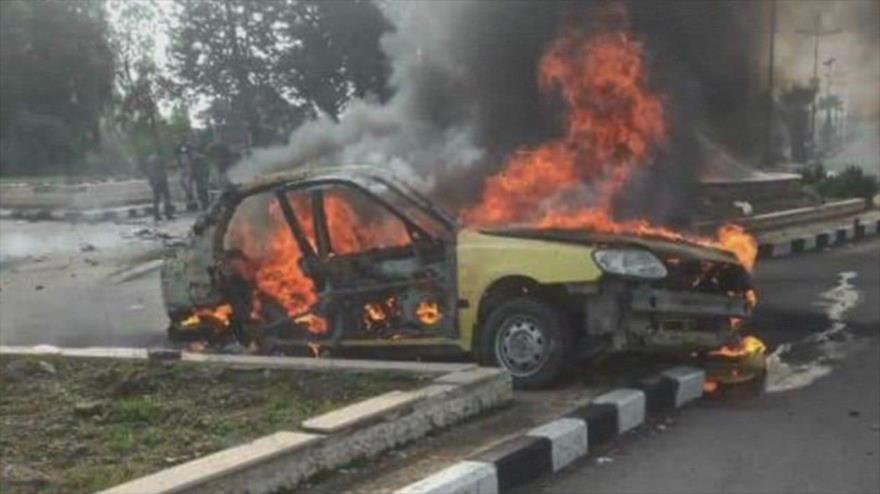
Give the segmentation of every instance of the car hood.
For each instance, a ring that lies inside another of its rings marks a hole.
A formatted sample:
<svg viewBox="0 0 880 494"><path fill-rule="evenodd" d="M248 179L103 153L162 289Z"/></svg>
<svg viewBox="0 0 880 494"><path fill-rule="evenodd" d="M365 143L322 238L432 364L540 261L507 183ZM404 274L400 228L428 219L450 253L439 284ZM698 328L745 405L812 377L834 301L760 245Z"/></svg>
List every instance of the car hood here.
<svg viewBox="0 0 880 494"><path fill-rule="evenodd" d="M728 263L739 264L735 256L730 252L717 248L705 246L690 242L669 240L658 237L593 232L582 230L555 229L519 228L481 230L483 234L505 237L523 238L589 246L628 246L644 248L663 258L676 257L685 260L699 260Z"/></svg>

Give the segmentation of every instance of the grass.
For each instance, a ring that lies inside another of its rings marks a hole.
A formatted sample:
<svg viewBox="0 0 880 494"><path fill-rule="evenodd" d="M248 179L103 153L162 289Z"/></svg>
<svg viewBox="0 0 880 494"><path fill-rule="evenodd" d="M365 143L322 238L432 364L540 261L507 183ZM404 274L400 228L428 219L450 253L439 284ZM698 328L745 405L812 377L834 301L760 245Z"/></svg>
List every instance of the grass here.
<svg viewBox="0 0 880 494"><path fill-rule="evenodd" d="M280 430L293 430L304 419L374 395L396 389L409 389L420 384L419 378L381 373L361 374L336 371L316 372L239 368L179 362L160 363L112 360L0 356L0 493L59 492L92 492Z"/></svg>

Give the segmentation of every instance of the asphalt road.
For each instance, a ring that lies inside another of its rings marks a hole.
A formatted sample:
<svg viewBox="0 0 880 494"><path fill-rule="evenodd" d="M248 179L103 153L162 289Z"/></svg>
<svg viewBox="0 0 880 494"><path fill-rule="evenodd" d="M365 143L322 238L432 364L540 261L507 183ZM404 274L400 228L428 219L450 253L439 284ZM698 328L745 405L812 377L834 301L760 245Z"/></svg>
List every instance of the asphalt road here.
<svg viewBox="0 0 880 494"><path fill-rule="evenodd" d="M157 270L129 279L120 279L116 274L133 267L146 265L162 255L168 237L182 237L192 219L181 218L173 222L164 222L156 225L149 219L131 220L119 223L77 224L57 222L34 222L0 221L0 334L0 345L29 345L44 344L73 347L96 346L158 346L166 344L167 317L162 306Z"/></svg>
<svg viewBox="0 0 880 494"><path fill-rule="evenodd" d="M520 492L564 493L775 492L880 492L880 271L880 239L828 251L764 262L758 266L756 275L761 301L753 323L775 351L765 392L757 393L732 392L700 403L678 415L667 417L621 439L607 451L599 451L553 478L527 487Z"/></svg>

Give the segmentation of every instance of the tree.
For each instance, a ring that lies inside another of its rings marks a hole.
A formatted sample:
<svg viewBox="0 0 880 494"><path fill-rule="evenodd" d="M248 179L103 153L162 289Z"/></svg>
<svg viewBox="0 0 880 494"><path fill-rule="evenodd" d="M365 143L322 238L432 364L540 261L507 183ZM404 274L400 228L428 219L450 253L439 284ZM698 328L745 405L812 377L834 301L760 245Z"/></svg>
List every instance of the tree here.
<svg viewBox="0 0 880 494"><path fill-rule="evenodd" d="M391 29L391 25L374 3L368 0L355 0L343 2L324 2L312 0L298 3L298 8L287 10L286 23L289 37L300 41L299 49L284 51L279 61L279 69L287 85L296 89L298 95L331 117L338 118L346 102L353 96L361 98L370 94L383 101L390 95L386 82L391 68L381 49L379 42L382 35Z"/></svg>
<svg viewBox="0 0 880 494"><path fill-rule="evenodd" d="M297 104L282 96L275 69L282 45L276 20L289 2L285 0L268 0L257 2L246 0L176 0L178 9L176 26L172 33L171 57L173 69L180 85L189 96L202 95L211 102L207 116L213 125L242 124L249 128L258 142L268 139L272 128L286 126L297 113Z"/></svg>
<svg viewBox="0 0 880 494"><path fill-rule="evenodd" d="M99 143L99 119L110 100L113 75L113 59L108 40L108 31L103 0L46 0L37 2L25 0L3 0L0 4L0 143L0 173L72 172L88 150L93 149Z"/></svg>
<svg viewBox="0 0 880 494"><path fill-rule="evenodd" d="M109 4L116 13L111 33L111 37L116 69L114 82L115 92L114 116L123 129L130 133L140 129L148 129L157 146L156 124L159 117L158 102L162 81L154 56L156 32L155 28L158 18L155 0L110 0Z"/></svg>
<svg viewBox="0 0 880 494"><path fill-rule="evenodd" d="M210 100L205 117L214 125L246 125L257 145L276 141L319 110L337 117L347 99L372 92L380 97L386 96L385 81L389 67L379 47L379 38L390 26L373 3L361 0L346 2L317 2L290 0L176 0L177 18L172 34L171 59L178 82L191 96L200 95Z"/></svg>

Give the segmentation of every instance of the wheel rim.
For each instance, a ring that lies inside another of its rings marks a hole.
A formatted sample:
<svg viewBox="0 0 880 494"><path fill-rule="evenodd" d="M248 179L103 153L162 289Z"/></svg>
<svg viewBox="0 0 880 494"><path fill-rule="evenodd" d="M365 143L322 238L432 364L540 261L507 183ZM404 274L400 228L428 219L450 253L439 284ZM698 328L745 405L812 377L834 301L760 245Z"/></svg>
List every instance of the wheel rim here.
<svg viewBox="0 0 880 494"><path fill-rule="evenodd" d="M506 320L495 337L495 352L498 362L502 365L515 377L527 377L536 373L543 367L549 356L549 340L544 333L541 324L534 319L525 317L516 317Z"/></svg>

